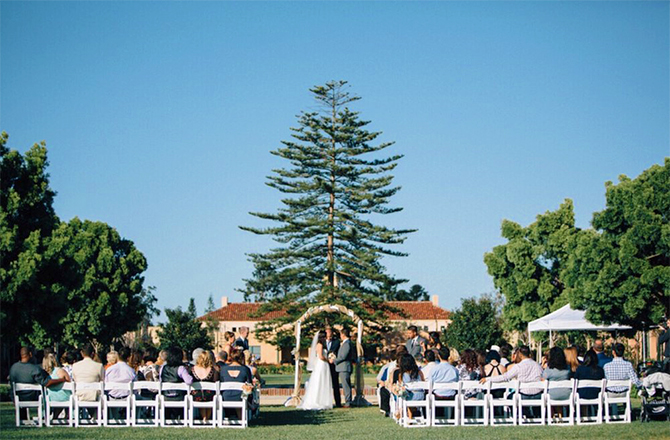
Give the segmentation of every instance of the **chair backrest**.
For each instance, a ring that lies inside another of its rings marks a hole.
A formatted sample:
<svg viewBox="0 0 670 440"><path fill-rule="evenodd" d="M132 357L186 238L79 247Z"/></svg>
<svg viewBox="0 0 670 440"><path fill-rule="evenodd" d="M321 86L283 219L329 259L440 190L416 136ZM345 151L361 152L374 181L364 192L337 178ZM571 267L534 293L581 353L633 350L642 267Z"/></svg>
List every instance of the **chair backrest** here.
<svg viewBox="0 0 670 440"><path fill-rule="evenodd" d="M132 383L128 382L125 383L121 382L104 382L104 389L105 391L116 390L128 391L129 393L132 389Z"/></svg>
<svg viewBox="0 0 670 440"><path fill-rule="evenodd" d="M217 382L193 382L191 386L191 390L198 391L198 390L213 391L215 392L219 390L219 383Z"/></svg>
<svg viewBox="0 0 670 440"><path fill-rule="evenodd" d="M76 381L75 386L76 391L102 391L103 389L103 382L77 382Z"/></svg>
<svg viewBox="0 0 670 440"><path fill-rule="evenodd" d="M157 381L137 381L133 383L133 390L136 391L145 390L149 390L157 393L160 392L161 387L161 383Z"/></svg>
<svg viewBox="0 0 670 440"><path fill-rule="evenodd" d="M412 382L405 384L405 388L408 390L429 390L431 384L427 381L415 381L417 382Z"/></svg>
<svg viewBox="0 0 670 440"><path fill-rule="evenodd" d="M60 387L60 390L57 391L67 391L74 392L75 388L75 383L73 382L63 382ZM48 387L47 389L47 395L49 395L49 391L51 391Z"/></svg>
<svg viewBox="0 0 670 440"><path fill-rule="evenodd" d="M16 383L12 383L12 387L15 400L17 398L16 393L20 391L25 391L38 392L41 394L43 393L43 389L41 385L35 384Z"/></svg>
<svg viewBox="0 0 670 440"><path fill-rule="evenodd" d="M591 388L596 388L598 389L598 393L601 393L604 388L605 380L606 379L598 380L589 380L583 379L585 380L577 380L576 383L576 389Z"/></svg>
<svg viewBox="0 0 670 440"><path fill-rule="evenodd" d="M431 393L437 390L452 390L458 393L460 392L461 382L432 382L431 380L429 389Z"/></svg>
<svg viewBox="0 0 670 440"><path fill-rule="evenodd" d="M242 391L243 387L244 384L240 382L221 382L220 381L219 386L220 391L228 390L237 390Z"/></svg>
<svg viewBox="0 0 670 440"><path fill-rule="evenodd" d="M173 383L163 382L161 385L161 391L177 390L178 391L189 391L189 385L185 383Z"/></svg>
<svg viewBox="0 0 670 440"><path fill-rule="evenodd" d="M535 390L540 389L542 393L543 392L545 391L546 387L546 381L538 381L534 382L519 382L519 391L521 392L525 390Z"/></svg>
<svg viewBox="0 0 670 440"><path fill-rule="evenodd" d="M630 379L624 380L611 380L607 379L606 382L605 387L608 391L609 390L613 388L626 388L626 390L617 391L623 393L625 392L630 393L630 391L632 383Z"/></svg>
<svg viewBox="0 0 670 440"><path fill-rule="evenodd" d="M496 390L515 390L519 388L519 384L517 380L513 380L515 381L501 382L495 382L487 381L487 384L489 384L489 388L491 391Z"/></svg>
<svg viewBox="0 0 670 440"><path fill-rule="evenodd" d="M465 392L469 390L478 389L483 391L487 391L487 385L475 380L470 380L466 381L461 381L461 388L460 388L462 392Z"/></svg>
<svg viewBox="0 0 670 440"><path fill-rule="evenodd" d="M574 390L574 386L575 380L573 379L568 379L570 380L551 381L547 381L547 388L548 390L555 389L567 389Z"/></svg>

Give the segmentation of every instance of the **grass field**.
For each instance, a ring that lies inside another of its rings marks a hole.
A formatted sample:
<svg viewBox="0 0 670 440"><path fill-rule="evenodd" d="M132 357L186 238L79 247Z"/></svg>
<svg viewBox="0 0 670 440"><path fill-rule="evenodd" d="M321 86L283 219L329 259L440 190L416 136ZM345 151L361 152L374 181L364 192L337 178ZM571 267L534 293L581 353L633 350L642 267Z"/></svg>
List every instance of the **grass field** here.
<svg viewBox="0 0 670 440"><path fill-rule="evenodd" d="M0 439L110 439L121 440L166 439L184 439L194 440L205 439L270 439L311 440L326 439L330 440L347 438L354 439L388 440L401 438L405 440L418 439L468 439L493 438L497 440L526 438L535 440L552 439L568 440L573 439L622 439L659 440L670 439L670 422L654 422L642 424L638 421L628 424L563 427L458 427L422 429L405 429L398 426L391 420L383 417L375 407L365 408L339 409L323 412L307 412L281 407L263 407L261 417L245 430L225 429L141 428L14 428L13 405L3 402L0 406Z"/></svg>
<svg viewBox="0 0 670 440"><path fill-rule="evenodd" d="M292 386L294 383L294 375L276 374L267 374L262 376L266 383L266 387L281 386ZM369 386L376 387L376 375L370 374L368 375L364 375L365 384ZM309 378L309 374L305 374L302 379L303 384Z"/></svg>

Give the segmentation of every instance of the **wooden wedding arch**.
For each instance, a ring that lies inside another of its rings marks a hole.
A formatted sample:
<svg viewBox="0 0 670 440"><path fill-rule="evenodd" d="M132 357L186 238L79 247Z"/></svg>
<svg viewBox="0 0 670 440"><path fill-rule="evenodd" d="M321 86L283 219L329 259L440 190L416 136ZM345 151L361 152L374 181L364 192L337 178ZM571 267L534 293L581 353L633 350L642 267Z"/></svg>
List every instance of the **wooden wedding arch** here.
<svg viewBox="0 0 670 440"><path fill-rule="evenodd" d="M286 401L285 406L298 406L302 400L300 396L302 370L300 364L300 355L301 327L302 323L314 315L322 313L340 313L345 315L352 319L357 326L356 344L357 356L355 367L355 383L356 395L352 403L357 406L366 406L370 405L363 395L364 381L361 365L363 357L362 338L364 323L353 311L341 305L322 305L309 308L294 324L295 330L296 346L293 352L295 359L295 367L294 390L292 396Z"/></svg>

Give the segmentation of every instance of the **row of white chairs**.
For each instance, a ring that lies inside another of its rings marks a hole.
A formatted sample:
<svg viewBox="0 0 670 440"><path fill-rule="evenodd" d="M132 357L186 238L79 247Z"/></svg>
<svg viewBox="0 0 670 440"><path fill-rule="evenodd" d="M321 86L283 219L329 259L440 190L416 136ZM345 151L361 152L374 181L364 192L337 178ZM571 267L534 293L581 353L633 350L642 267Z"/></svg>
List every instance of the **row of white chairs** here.
<svg viewBox="0 0 670 440"><path fill-rule="evenodd" d="M87 383L77 382L64 382L61 389L71 392L67 401L57 401L50 398L50 393L40 385L16 383L12 384L16 418L16 426L70 426L141 427L145 426L164 427L217 427L246 428L251 417L247 396L243 393L240 401L223 401L223 391L243 391L243 384L235 382L195 382L190 386L184 383L164 383L149 381L138 381L130 383L100 382ZM213 393L214 397L212 401L200 402L194 399L191 392L200 390ZM36 400L26 401L20 400L17 391L35 392L39 395ZM195 416L196 410L211 409L212 416L210 420L204 421ZM92 401L80 399L77 394L82 391L96 393L98 398ZM173 400L165 397L165 392L182 393L183 399ZM226 410L238 410L242 417L226 417ZM116 410L118 416L125 409L125 416L121 418L110 417L110 410ZM113 398L108 394L113 391L126 395L124 398ZM170 410L179 411L180 417L174 418L168 417ZM36 420L30 417L30 409L34 409L38 412ZM20 418L23 409L28 411L27 421ZM64 410L68 415L64 418L56 417ZM142 392L149 392L152 398L141 396ZM85 417L84 411L91 415L95 411L95 417Z"/></svg>
<svg viewBox="0 0 670 440"><path fill-rule="evenodd" d="M516 381L493 383L489 381L482 385L479 381L463 381L450 383L414 382L406 385L406 389L411 392L425 392L425 397L421 400L410 400L391 397L391 414L400 416L395 420L403 427L483 426L514 425L560 425L615 423L631 423L631 380L571 380L553 381L523 382ZM586 388L596 389L598 394L593 400L580 397L578 390ZM552 394L559 390L569 393L568 399L552 399ZM624 413L613 415L612 409L614 405L625 405ZM454 394L453 399L445 400L436 398L435 391L439 394ZM421 416L410 417L409 409L420 409ZM452 413L450 417L436 415L439 409ZM626 391L621 393L609 393L607 389L618 389L625 387ZM594 409L595 414L590 415L586 407ZM475 398L464 398L475 393L479 396ZM524 398L520 395L533 395L532 398ZM493 397L498 394L503 393L502 397ZM563 416L564 407L568 416Z"/></svg>

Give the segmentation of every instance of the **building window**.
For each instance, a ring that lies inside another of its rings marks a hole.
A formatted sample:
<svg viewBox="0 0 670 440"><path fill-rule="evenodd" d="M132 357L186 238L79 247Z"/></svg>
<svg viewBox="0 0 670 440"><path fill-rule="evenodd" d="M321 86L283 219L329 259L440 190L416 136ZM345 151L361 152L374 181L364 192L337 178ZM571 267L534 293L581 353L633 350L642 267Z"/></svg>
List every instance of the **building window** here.
<svg viewBox="0 0 670 440"><path fill-rule="evenodd" d="M235 333L237 332L237 328L236 327L232 327L232 332Z"/></svg>
<svg viewBox="0 0 670 440"><path fill-rule="evenodd" d="M261 346L250 346L250 354L256 358L256 360L260 360L261 356Z"/></svg>

